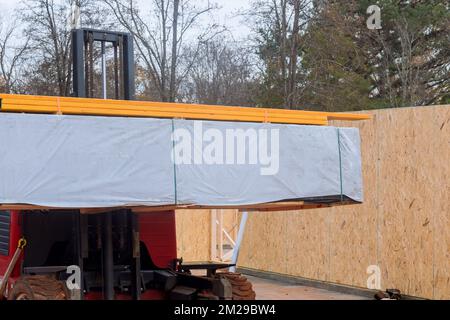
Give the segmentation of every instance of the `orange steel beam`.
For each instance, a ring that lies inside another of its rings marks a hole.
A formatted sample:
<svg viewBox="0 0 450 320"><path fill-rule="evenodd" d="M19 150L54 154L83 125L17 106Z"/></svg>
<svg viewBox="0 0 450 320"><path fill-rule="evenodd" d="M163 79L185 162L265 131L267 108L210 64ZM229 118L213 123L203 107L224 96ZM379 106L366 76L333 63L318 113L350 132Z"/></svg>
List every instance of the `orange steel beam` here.
<svg viewBox="0 0 450 320"><path fill-rule="evenodd" d="M327 125L329 120L363 120L370 119L370 115L364 114L320 112L299 110L293 110L262 108L238 107L207 105L140 101L110 100L83 98L40 96L4 94L0 94L0 112L54 113L79 115L117 116L132 117L173 118L194 119L228 121L261 122L295 124Z"/></svg>

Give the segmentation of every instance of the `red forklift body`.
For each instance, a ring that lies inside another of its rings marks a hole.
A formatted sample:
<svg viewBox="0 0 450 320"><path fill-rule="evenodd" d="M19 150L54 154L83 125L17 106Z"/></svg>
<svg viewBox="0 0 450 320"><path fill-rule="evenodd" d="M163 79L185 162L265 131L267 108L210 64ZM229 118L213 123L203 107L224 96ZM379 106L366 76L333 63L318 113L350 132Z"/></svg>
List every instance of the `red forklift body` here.
<svg viewBox="0 0 450 320"><path fill-rule="evenodd" d="M1 250L0 255L0 275L4 274L15 251L17 247L19 240L21 236L21 231L19 223L19 211L13 211L0 211L0 244L3 250ZM12 278L20 277L20 263L17 263L12 273Z"/></svg>
<svg viewBox="0 0 450 320"><path fill-rule="evenodd" d="M138 215L140 242L144 244L151 256L152 261L158 268L165 269L173 268L177 257L176 244L175 211L143 213ZM22 227L23 221L27 219L27 211L1 211L0 220L0 243L2 250L0 253L0 275L4 275L6 270L17 247L18 242L22 236L26 236ZM8 280L8 288L9 290L16 280L21 277L24 257L27 253L27 248L25 246L24 253L16 264L10 278ZM159 290L148 290L141 295L141 299L162 299L166 296ZM84 299L91 300L103 299L102 291L87 293ZM115 298L121 300L125 300L132 299L130 295L117 293ZM33 242L33 239L28 240Z"/></svg>
<svg viewBox="0 0 450 320"><path fill-rule="evenodd" d="M140 228L140 240L144 243L151 254L154 264L161 268L169 268L177 257L176 238L176 232L175 211L165 211L163 212L156 212L145 214L141 214L138 216Z"/></svg>

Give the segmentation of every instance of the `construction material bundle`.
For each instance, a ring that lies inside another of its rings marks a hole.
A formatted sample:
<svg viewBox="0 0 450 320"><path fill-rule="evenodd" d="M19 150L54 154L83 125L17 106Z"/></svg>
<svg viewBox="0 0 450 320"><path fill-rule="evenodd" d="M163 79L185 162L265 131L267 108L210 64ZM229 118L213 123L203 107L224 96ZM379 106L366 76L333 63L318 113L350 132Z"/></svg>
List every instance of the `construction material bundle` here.
<svg viewBox="0 0 450 320"><path fill-rule="evenodd" d="M328 125L328 120L361 120L368 119L369 115L359 114L338 113L262 108L234 107L222 106L141 101L130 101L95 99L87 99L64 97L34 96L26 95L0 94L0 111L7 112L46 113L73 115L123 116L162 118L175 118L209 120L228 121L259 122L293 124Z"/></svg>
<svg viewBox="0 0 450 320"><path fill-rule="evenodd" d="M195 205L206 206L219 206L244 205L291 200L318 202L362 201L362 187L359 131L354 128L340 128L323 126L169 119L32 114L0 113L0 204L26 204L38 206L70 208L87 208L131 206Z"/></svg>

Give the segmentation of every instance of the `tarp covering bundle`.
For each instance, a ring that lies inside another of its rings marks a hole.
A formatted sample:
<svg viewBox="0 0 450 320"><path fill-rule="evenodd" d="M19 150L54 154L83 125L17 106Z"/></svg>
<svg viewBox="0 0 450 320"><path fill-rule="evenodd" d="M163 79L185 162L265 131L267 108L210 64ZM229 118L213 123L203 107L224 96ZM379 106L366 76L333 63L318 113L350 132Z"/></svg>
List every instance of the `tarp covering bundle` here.
<svg viewBox="0 0 450 320"><path fill-rule="evenodd" d="M298 125L166 119L0 113L0 204L26 204L39 206L65 208L89 208L131 206L195 205L212 206L247 205L291 200L324 201L346 201L363 202L359 129Z"/></svg>

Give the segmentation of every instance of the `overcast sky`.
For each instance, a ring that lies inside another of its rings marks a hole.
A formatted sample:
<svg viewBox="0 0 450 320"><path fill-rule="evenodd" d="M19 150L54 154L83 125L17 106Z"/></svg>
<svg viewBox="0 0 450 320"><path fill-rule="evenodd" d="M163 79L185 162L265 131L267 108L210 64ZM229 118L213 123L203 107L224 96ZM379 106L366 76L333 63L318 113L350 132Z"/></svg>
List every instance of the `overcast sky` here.
<svg viewBox="0 0 450 320"><path fill-rule="evenodd" d="M236 40L238 40L243 37L247 36L249 31L247 27L242 23L243 18L236 15L240 12L249 8L250 0L216 0L212 2L218 3L221 8L215 15L218 20L217 22L228 27ZM0 0L0 17L16 7L21 0ZM148 0L137 0L145 4ZM199 2L205 1L207 0L199 0Z"/></svg>

